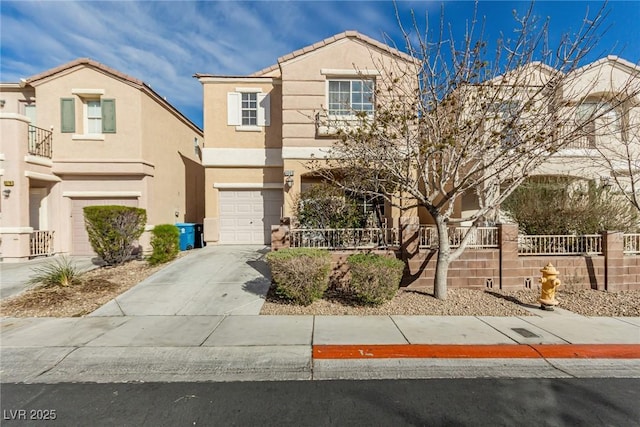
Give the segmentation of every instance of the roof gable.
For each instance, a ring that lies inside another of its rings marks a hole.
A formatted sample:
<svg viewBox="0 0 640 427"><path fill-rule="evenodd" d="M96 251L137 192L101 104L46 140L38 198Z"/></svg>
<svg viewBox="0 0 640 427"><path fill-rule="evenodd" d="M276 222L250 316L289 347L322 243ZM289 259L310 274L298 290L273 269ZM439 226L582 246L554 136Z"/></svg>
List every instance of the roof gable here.
<svg viewBox="0 0 640 427"><path fill-rule="evenodd" d="M198 132L202 133L202 130L175 107L151 88L149 85L138 79L121 72L89 58L79 58L74 60L30 77L24 80L24 85L37 86L58 75L72 72L76 69L83 67L91 68L106 75L138 89L160 104L180 120Z"/></svg>
<svg viewBox="0 0 640 427"><path fill-rule="evenodd" d="M353 30L349 30L335 35L287 54L279 58L277 63L252 74L250 76L254 77L268 75L272 75L283 64L287 62L301 57L333 44L342 40L349 39L356 40L365 45L377 50L388 54L406 62L416 62L415 58L390 46Z"/></svg>

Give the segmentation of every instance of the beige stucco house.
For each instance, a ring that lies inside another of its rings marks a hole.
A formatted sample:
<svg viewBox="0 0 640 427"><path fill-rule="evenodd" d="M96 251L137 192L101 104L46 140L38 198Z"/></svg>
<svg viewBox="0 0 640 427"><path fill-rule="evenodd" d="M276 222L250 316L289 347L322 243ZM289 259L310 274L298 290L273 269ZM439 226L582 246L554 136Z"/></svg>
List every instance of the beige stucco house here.
<svg viewBox="0 0 640 427"><path fill-rule="evenodd" d="M412 67L413 59L404 53L354 31L347 31L279 58L277 64L247 76L224 76L208 74L195 74L203 86L205 145L203 152L206 182L205 187L206 212L204 222L205 241L212 243L269 243L271 226L279 223L281 217L291 216L296 195L317 180L307 166L310 161L325 157L335 136L318 115L326 114L342 117L352 112L343 109L347 98L352 110L372 113L374 109L372 98L374 87L387 79L384 70L396 69L400 63ZM387 207L386 215L392 217L392 211Z"/></svg>
<svg viewBox="0 0 640 427"><path fill-rule="evenodd" d="M404 64L409 71L415 63L408 55L354 31L347 31L279 58L277 64L247 76L225 76L209 74L195 74L203 86L205 145L202 162L205 168L205 240L210 243L269 243L271 225L278 224L281 217L293 216L296 195L317 179L309 168L309 162L325 157L335 137L330 126L326 126L328 116L344 117L356 111L371 112L374 108L372 97L373 89L390 77L384 74ZM617 107L615 112L599 118L593 131L585 130L583 137L573 139L572 143L554 155L553 159L533 173L540 175L557 175L603 181L609 173L600 162L594 162L599 153L592 148L597 144L619 145L620 140L639 137L624 133L622 129L638 123L640 116L637 99ZM629 87L629 82L638 82L638 66L617 57L608 57L573 71L572 87L564 88L565 98L559 101L574 105L580 103L577 115L588 114ZM458 219L477 209L477 199L470 197L458 201L455 209ZM387 203L382 210L387 224L395 224L398 217L408 215ZM579 125L580 117L567 118L567 126ZM418 212L421 223L430 222L426 212ZM351 112L342 111L345 103L351 106ZM540 73L549 73L544 67L538 67Z"/></svg>
<svg viewBox="0 0 640 427"><path fill-rule="evenodd" d="M145 83L90 59L79 59L14 83L0 83L0 177L1 183L0 218L1 256L4 261L17 261L41 254L60 253L78 255L92 255L84 226L83 207L89 205L117 204L145 208L148 216L147 231L157 224L183 222L202 222L204 215L204 173L201 163L202 131ZM140 240L144 249L149 249L149 232Z"/></svg>

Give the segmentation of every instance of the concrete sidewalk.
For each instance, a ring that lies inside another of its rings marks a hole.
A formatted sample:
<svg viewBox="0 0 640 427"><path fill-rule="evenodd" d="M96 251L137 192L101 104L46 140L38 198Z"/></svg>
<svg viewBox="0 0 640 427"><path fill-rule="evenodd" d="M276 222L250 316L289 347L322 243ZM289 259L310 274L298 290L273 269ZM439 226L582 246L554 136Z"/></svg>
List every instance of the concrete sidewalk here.
<svg viewBox="0 0 640 427"><path fill-rule="evenodd" d="M452 316L258 316L271 280L264 259L265 249L257 247L222 247L218 246L193 252L178 260L85 318L4 318L0 321L1 347L0 381L35 383L75 382L132 382L341 379L497 377L640 377L640 318L583 317L561 309L551 312L531 309L533 316L510 317Z"/></svg>
<svg viewBox="0 0 640 427"><path fill-rule="evenodd" d="M285 380L357 378L512 377L640 377L640 318L589 318L556 314L556 316L502 318L496 317L382 316L268 316L246 315L211 316L130 316L51 319L3 319L0 325L2 329L2 382L87 382ZM557 354L551 349L559 347L569 350Z"/></svg>

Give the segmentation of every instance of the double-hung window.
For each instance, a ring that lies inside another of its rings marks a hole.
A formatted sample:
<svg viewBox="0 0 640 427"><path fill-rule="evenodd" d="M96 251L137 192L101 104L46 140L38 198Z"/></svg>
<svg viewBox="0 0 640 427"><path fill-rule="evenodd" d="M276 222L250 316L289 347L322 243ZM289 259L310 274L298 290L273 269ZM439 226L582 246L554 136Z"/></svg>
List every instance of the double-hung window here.
<svg viewBox="0 0 640 427"><path fill-rule="evenodd" d="M355 80L342 79L338 80L328 80L328 114L332 116L352 116L362 112L368 115L372 115L374 111L374 87L375 85L373 80Z"/></svg>
<svg viewBox="0 0 640 427"><path fill-rule="evenodd" d="M86 134L98 134L102 133L102 109L100 100L87 100L85 104L86 110L85 121L86 119Z"/></svg>
<svg viewBox="0 0 640 427"><path fill-rule="evenodd" d="M257 126L258 112L257 93L253 92L254 93L241 93L241 121L242 126Z"/></svg>

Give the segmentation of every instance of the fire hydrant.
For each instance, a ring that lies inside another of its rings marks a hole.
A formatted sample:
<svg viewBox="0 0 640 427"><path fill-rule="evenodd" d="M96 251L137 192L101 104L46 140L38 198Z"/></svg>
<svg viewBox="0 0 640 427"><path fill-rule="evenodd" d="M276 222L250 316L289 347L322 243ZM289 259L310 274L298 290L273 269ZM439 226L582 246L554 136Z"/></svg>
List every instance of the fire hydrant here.
<svg viewBox="0 0 640 427"><path fill-rule="evenodd" d="M551 263L549 263L541 270L542 276L539 280L542 288L540 297L537 301L541 303L541 309L546 310L553 311L553 307L560 303L555 298L556 289L562 282L556 277L559 273Z"/></svg>

